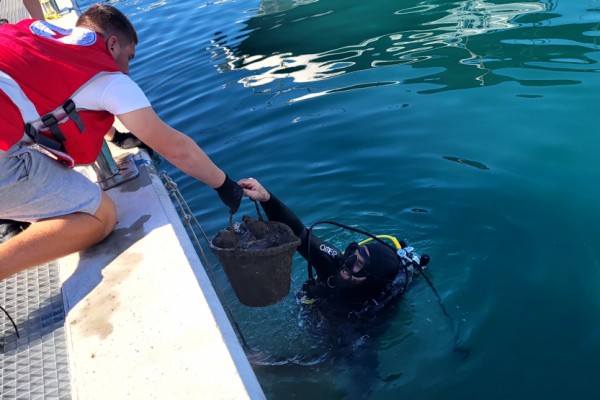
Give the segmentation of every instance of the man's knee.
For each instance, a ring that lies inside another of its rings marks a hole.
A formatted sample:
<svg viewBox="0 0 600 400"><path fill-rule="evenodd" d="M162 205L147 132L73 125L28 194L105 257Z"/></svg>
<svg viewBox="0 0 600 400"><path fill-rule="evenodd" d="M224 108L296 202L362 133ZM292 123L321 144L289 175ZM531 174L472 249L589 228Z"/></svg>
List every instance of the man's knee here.
<svg viewBox="0 0 600 400"><path fill-rule="evenodd" d="M117 212L116 207L113 201L107 194L103 192L101 202L99 207L94 216L96 218L101 222L101 227L102 231L100 241L106 237L111 233L115 226L117 222Z"/></svg>

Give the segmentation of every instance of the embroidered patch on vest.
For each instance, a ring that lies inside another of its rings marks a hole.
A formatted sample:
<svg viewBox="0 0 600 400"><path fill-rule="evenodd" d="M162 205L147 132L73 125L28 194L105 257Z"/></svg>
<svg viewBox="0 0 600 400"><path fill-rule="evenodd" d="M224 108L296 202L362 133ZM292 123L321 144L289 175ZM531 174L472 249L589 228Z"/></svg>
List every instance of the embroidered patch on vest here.
<svg viewBox="0 0 600 400"><path fill-rule="evenodd" d="M94 32L84 28L76 27L73 29L65 29L51 24L46 21L35 21L30 26L31 32L39 36L58 41L63 43L84 46L89 46L95 44L98 35ZM62 37L57 37L59 35Z"/></svg>
<svg viewBox="0 0 600 400"><path fill-rule="evenodd" d="M67 35L71 33L71 29L66 29L53 25L46 21L37 20L33 22L30 26L31 32L37 35L53 39L55 33L62 35Z"/></svg>

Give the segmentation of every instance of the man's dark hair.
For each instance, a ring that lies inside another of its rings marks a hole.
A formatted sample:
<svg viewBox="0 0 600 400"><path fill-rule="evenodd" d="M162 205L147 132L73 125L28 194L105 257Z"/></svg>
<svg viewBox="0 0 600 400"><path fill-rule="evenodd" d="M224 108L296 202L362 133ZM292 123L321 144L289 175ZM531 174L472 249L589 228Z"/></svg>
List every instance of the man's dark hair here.
<svg viewBox="0 0 600 400"><path fill-rule="evenodd" d="M86 28L94 31L102 35L105 41L112 36L116 36L120 43L125 44L129 43L138 44L138 39L137 34L132 24L124 14L116 8L112 6L104 4L94 4L83 13L77 20L76 26Z"/></svg>

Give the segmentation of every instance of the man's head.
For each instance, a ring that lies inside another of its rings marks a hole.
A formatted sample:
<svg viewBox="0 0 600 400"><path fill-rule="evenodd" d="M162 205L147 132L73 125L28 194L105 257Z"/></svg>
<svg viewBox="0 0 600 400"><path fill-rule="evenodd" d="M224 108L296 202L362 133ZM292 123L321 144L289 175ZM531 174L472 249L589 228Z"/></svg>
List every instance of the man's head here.
<svg viewBox="0 0 600 400"><path fill-rule="evenodd" d="M108 50L123 73L127 74L129 71L129 61L135 56L135 47L138 42L137 34L133 26L126 16L120 11L112 6L104 4L94 4L79 17L76 26L86 28L94 31L101 35L105 43Z"/></svg>

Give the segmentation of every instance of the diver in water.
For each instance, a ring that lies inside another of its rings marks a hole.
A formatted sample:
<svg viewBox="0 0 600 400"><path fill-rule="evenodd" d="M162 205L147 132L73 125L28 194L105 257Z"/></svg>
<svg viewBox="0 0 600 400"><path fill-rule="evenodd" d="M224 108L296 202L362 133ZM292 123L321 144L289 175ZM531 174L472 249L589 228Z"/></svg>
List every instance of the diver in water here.
<svg viewBox="0 0 600 400"><path fill-rule="evenodd" d="M453 327L453 322L442 303L439 295L423 270L429 261L428 255L417 255L412 248L390 236L374 236L366 232L329 221L316 222L308 228L301 221L288 207L253 178L238 180L238 185L242 188L245 196L260 203L269 220L287 224L301 241L297 251L308 263L308 279L296 295L300 306L299 325L311 340L309 347L299 351L293 346L294 354L270 354L259 349L247 348L247 356L253 366L260 369L262 374L272 373L277 378L285 375L286 371L295 377L310 373L311 379L320 379L325 376L337 376L336 371L344 371L345 380L339 384L328 379L319 384L332 385L350 398L372 398L374 382L384 380L379 374L378 343L376 339L388 331L397 300L404 294L416 275L422 276L434 292L444 313ZM311 229L319 223L327 223L368 236L366 241L350 243L343 252L313 234ZM455 333L455 350L465 359L470 351L461 346ZM385 238L392 242L393 246L381 240ZM316 277L312 277L312 266L316 271Z"/></svg>
<svg viewBox="0 0 600 400"><path fill-rule="evenodd" d="M259 201L269 220L281 222L289 226L297 237L301 239L301 243L297 250L309 263L309 276L298 296L301 302L306 305L317 306L327 305L327 314L335 313L347 318L369 316L379 313L389 301L403 294L415 274L427 264L429 257L425 255L420 257L404 244L398 243L396 250L390 245L375 238L367 240L368 244L353 242L342 252L334 246L316 237L288 207L253 178L239 180L238 184L242 187L246 196L255 201ZM312 278L311 267L315 268L318 277Z"/></svg>

